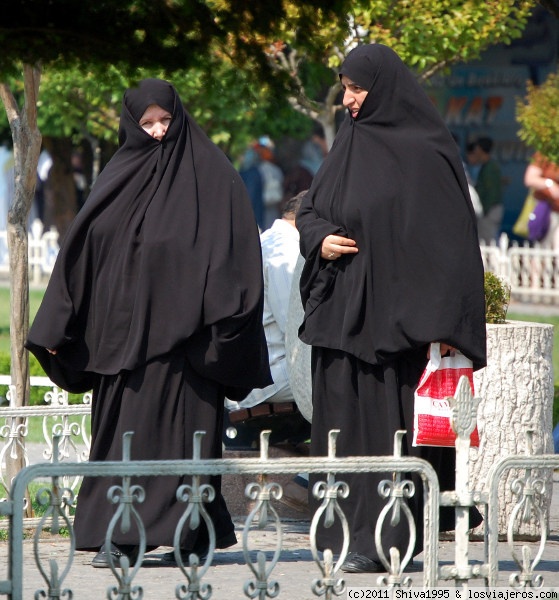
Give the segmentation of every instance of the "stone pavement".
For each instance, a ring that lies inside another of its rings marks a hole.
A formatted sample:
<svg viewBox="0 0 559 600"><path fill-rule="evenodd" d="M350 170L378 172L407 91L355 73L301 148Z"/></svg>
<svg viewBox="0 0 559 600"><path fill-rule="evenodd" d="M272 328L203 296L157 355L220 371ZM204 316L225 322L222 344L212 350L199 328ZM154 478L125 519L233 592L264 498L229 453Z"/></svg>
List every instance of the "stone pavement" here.
<svg viewBox="0 0 559 600"><path fill-rule="evenodd" d="M291 520L283 523L283 548L280 559L272 572L272 578L278 582L280 587L278 598L286 600L310 600L317 597L311 590L312 581L321 576L320 570L313 560L309 543L309 520ZM236 529L239 542L229 549L217 551L212 565L203 579L212 586L211 599L238 600L249 597L243 591L244 582L255 577L246 565L242 549L243 522L237 521ZM140 570L134 579L134 584L143 587L143 596L132 596L158 600L187 597L175 593L176 586L187 581L178 568L161 563L161 555L169 548L160 548L147 554ZM117 582L109 569L95 569L90 566L92 553L77 552L70 573L64 580L62 588L71 588L75 599L90 600L115 597L107 594L107 587ZM544 553L535 571L544 577L544 586L559 589L559 472L554 473L554 491L551 511L550 532ZM34 562L32 540L25 540L24 545L24 600L35 598L35 591L47 588ZM250 534L249 548L264 550L267 561L271 561L277 542L276 531L255 529ZM519 571L506 542L499 542L499 586L508 587L509 576ZM42 560L56 557L62 570L68 549L68 539L59 540L46 538L40 541ZM377 574L340 574L347 586L357 587L376 586ZM451 541L439 541L440 565L451 565L454 561L455 544ZM423 555L418 555L408 573L416 587L422 585ZM484 559L482 542L471 542L469 546L469 563L482 563ZM0 545L0 573L6 573L7 559L7 544L3 541ZM538 550L538 542L518 542L515 551L521 553L520 544L529 546L533 560ZM470 581L470 587L483 586L482 580ZM347 598L347 592L343 592L339 598ZM438 585L452 586L442 581Z"/></svg>

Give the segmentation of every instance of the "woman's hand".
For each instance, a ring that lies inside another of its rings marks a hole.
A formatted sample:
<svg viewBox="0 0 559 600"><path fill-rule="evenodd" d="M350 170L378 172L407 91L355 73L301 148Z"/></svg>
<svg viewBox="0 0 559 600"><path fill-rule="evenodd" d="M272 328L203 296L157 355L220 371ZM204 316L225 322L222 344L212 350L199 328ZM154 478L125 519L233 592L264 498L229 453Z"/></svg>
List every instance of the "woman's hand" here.
<svg viewBox="0 0 559 600"><path fill-rule="evenodd" d="M452 354L456 349L453 347L449 345L444 343L440 343L440 349L441 357L442 357L448 354Z"/></svg>
<svg viewBox="0 0 559 600"><path fill-rule="evenodd" d="M543 169L536 165L528 165L525 172L524 182L527 187L533 188L537 191L547 191L549 197L559 203L559 184L553 179L545 177Z"/></svg>
<svg viewBox="0 0 559 600"><path fill-rule="evenodd" d="M443 343L439 343L440 345L440 353L441 357L445 356L447 353L452 354L456 349L448 344ZM430 346L429 344L427 351L427 358L430 359Z"/></svg>
<svg viewBox="0 0 559 600"><path fill-rule="evenodd" d="M335 260L344 254L354 254L358 252L358 249L354 240L349 238L337 235L328 235L323 240L321 248L321 258L328 260Z"/></svg>

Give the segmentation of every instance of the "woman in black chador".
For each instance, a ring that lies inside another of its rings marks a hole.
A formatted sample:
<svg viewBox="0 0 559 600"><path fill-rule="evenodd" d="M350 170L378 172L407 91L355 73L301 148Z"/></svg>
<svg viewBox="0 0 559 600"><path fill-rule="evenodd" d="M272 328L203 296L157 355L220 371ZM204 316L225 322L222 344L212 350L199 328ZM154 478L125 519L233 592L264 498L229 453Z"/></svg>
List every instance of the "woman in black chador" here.
<svg viewBox="0 0 559 600"><path fill-rule="evenodd" d="M131 453L132 460L191 459L193 431L203 430L202 454L204 458L221 457L224 396L242 399L251 389L271 384L262 320L263 290L259 236L246 189L225 155L211 142L185 110L174 87L163 80L147 79L124 95L119 132L120 147L100 175L88 199L67 233L41 306L29 334L27 347L37 356L50 378L64 389L77 392L93 389L91 461L121 460L123 434L133 430ZM133 480L146 489L145 502L136 505L145 526L147 547L172 546L175 527L186 506L175 498L177 486L192 482L190 477L153 477ZM80 491L75 521L77 549L98 551L93 566L107 566L107 548L101 548L115 507L106 500L109 486L123 484L120 478L85 478ZM233 524L220 491L220 478L211 478L218 494L208 508L216 529L218 549L236 543ZM180 550L202 554L208 546L207 529L201 526L194 531L185 529ZM133 556L139 541L136 528L123 535L117 525L113 537L115 558L124 552Z"/></svg>
<svg viewBox="0 0 559 600"><path fill-rule="evenodd" d="M371 44L351 50L339 71L347 116L297 215L301 251L306 261L300 282L305 314L299 337L312 347L313 412L311 446L312 455L327 455L327 431L338 428L337 455L392 455L394 434L399 429L407 430L403 452L428 458L438 471L442 489L454 489L454 449L412 448L414 390L425 366L430 342L440 342L444 351L456 347L472 360L476 369L486 365L486 348L483 269L476 233L475 217L458 148L429 98L397 55L385 45ZM385 501L379 497L376 484L388 474L344 476L351 488L350 497L340 502L350 526L349 556L341 568L349 572L383 571L374 543L375 524ZM404 517L398 527L383 527L383 552L388 557L391 545L399 548L402 558L410 537ZM318 546L341 551L341 527L319 529ZM410 505L418 528L417 554L422 548L422 492L419 483ZM442 516L442 529L453 529L452 514ZM472 526L479 523L480 513L473 511Z"/></svg>

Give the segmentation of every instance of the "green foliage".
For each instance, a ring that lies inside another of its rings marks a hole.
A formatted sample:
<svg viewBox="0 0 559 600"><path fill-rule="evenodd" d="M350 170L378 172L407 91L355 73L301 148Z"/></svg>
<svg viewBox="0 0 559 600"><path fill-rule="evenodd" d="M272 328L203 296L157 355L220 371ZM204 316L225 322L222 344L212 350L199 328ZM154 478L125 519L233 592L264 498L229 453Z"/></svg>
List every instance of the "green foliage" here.
<svg viewBox="0 0 559 600"><path fill-rule="evenodd" d="M278 94L275 88L264 82L255 81L253 73L237 69L233 63L221 57L209 57L205 63L186 72L182 71L168 74L162 73L156 75L169 78L175 85L188 111L209 135L213 142L218 145L234 160L244 151L251 140L266 134L276 141L283 137L302 138L308 134L312 126L312 121L294 110L284 95Z"/></svg>
<svg viewBox="0 0 559 600"><path fill-rule="evenodd" d="M10 366L11 362L9 353L0 352L0 374L10 374ZM5 396L5 392L2 394L2 386L0 386L0 396Z"/></svg>
<svg viewBox="0 0 559 600"><path fill-rule="evenodd" d="M83 139L116 142L122 92L136 80L146 76L167 78L175 83L189 110L215 142L231 157L238 156L251 139L266 133L276 140L284 136L303 138L311 129L312 121L293 110L281 89L281 81L273 77L264 49L287 30L299 32L300 41L315 54L321 51L321 37L314 34L327 23L340 21L339 16L347 13L348 0L312 0L302 3L272 0L249 3L232 0L107 0L98 4L76 0L17 2L0 29L0 81L9 83L19 104L23 108L22 64L40 64L43 72L38 100L38 124L43 137L71 138L77 146ZM5 114L0 110L0 141L10 138Z"/></svg>
<svg viewBox="0 0 559 600"><path fill-rule="evenodd" d="M510 300L510 287L502 280L492 272L486 271L484 275L484 286L486 310L486 323L501 324L505 323L507 313Z"/></svg>
<svg viewBox="0 0 559 600"><path fill-rule="evenodd" d="M457 62L466 62L479 58L482 51L495 44L509 44L512 40L520 37L535 6L531 0L501 0L496 3L483 0L403 0L396 2L389 0L360 0L352 3L349 20L349 36L343 35L345 48L360 43L378 42L392 47L409 66L416 72L421 79L425 79ZM343 59L344 52L337 50L343 27L339 21L320 31L331 68L337 68Z"/></svg>
<svg viewBox="0 0 559 600"><path fill-rule="evenodd" d="M129 81L118 69L111 65L107 66L102 74L78 67L64 67L62 63L57 62L43 70L39 98L37 103L38 115L38 124L42 134L49 137L72 138L76 145L84 138L90 136L98 140L105 140L116 144L121 103L123 92L128 86ZM18 84L17 80L12 80L12 89L17 89Z"/></svg>
<svg viewBox="0 0 559 600"><path fill-rule="evenodd" d="M116 145L122 98L125 90L143 77L157 77L167 79L175 85L188 111L204 129L211 139L233 158L238 157L252 139L267 134L277 140L283 137L304 138L312 128L312 121L294 110L285 97L267 84L255 80L254 73L241 71L230 61L223 57L207 56L201 64L186 71L138 70L133 78L111 65L102 74L76 67L63 67L61 62L43 70L38 106L38 125L44 137L71 138L76 145L88 137ZM17 94L22 92L20 81L14 79L9 82ZM0 114L0 125L7 120L5 112Z"/></svg>
<svg viewBox="0 0 559 600"><path fill-rule="evenodd" d="M559 163L559 73L555 72L550 74L542 84L536 87L531 81L527 81L527 91L525 99L517 99L516 110L516 118L520 126L518 136L531 147L546 156L551 161Z"/></svg>
<svg viewBox="0 0 559 600"><path fill-rule="evenodd" d="M418 74L425 78L454 62L471 60L491 44L504 43L520 36L533 4L528 0L490 2L475 0L405 0L395 3L390 0L340 0L301 2L272 0L249 4L232 0L180 1L169 3L163 0L111 0L101 3L58 0L54 2L15 3L13 15L0 31L3 50L0 71L23 106L20 61L41 61L43 72L37 106L39 128L45 137L71 138L76 145L86 138L116 143L121 100L124 90L138 79L149 76L167 78L175 84L188 109L212 139L234 160L252 139L266 133L276 140L285 136L304 139L312 127L311 115L303 116L293 108L294 98L303 93L310 104L320 98L338 81L331 69L338 67L349 44L376 41L391 45ZM273 77L269 68L270 49L276 40L284 40L299 54L297 81L291 80L292 73L277 70ZM0 115L0 131L9 132L4 111Z"/></svg>
<svg viewBox="0 0 559 600"><path fill-rule="evenodd" d="M394 49L415 74L420 82L425 82L437 74L448 72L453 64L476 60L492 45L510 43L521 36L531 14L537 6L532 0L502 0L491 2L484 0L403 0L396 2L392 0L357 0L348 4L347 18L330 21L327 26L318 28L315 33L317 44L310 48L301 32L284 27L283 34L273 45L268 41L267 51L271 63L281 76L281 81L294 106L303 113L311 116L323 125L328 143L332 144L335 134L335 112L342 107L337 105L340 88L337 76L339 67L350 49L360 44L381 43ZM321 95L313 96L309 84L302 78L309 65L320 65L331 70L328 87ZM317 46L323 48L317 54L314 50Z"/></svg>

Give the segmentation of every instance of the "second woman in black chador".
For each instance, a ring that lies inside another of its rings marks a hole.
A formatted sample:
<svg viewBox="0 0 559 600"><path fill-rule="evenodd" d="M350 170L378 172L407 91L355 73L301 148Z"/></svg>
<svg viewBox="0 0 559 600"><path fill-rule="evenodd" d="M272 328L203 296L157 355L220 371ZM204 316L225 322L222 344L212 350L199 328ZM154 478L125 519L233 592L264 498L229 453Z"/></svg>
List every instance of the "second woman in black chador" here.
<svg viewBox="0 0 559 600"><path fill-rule="evenodd" d="M313 408L311 454L326 455L328 431L340 428L336 449L339 456L373 456L393 454L394 432L405 428L404 453L428 458L438 471L442 490L454 488L454 453L453 449L413 448L412 441L414 391L425 365L430 342L461 350L479 369L486 364L486 346L483 267L477 239L475 219L462 163L455 143L435 107L400 58L387 46L372 44L352 49L339 72L348 114L297 215L301 252L306 260L300 284L305 314L299 337L312 347ZM387 474L344 477L350 485L350 497L340 501L350 526L349 555L342 568L351 572L383 570L374 543L375 522L385 501L378 496L377 485ZM395 545L403 556L410 536L403 518L397 528L386 524L382 536L384 555ZM341 551L341 529L335 527L318 530L318 547ZM410 505L419 531L416 553L422 550L422 493L420 481ZM443 516L442 529L453 529L452 514Z"/></svg>

